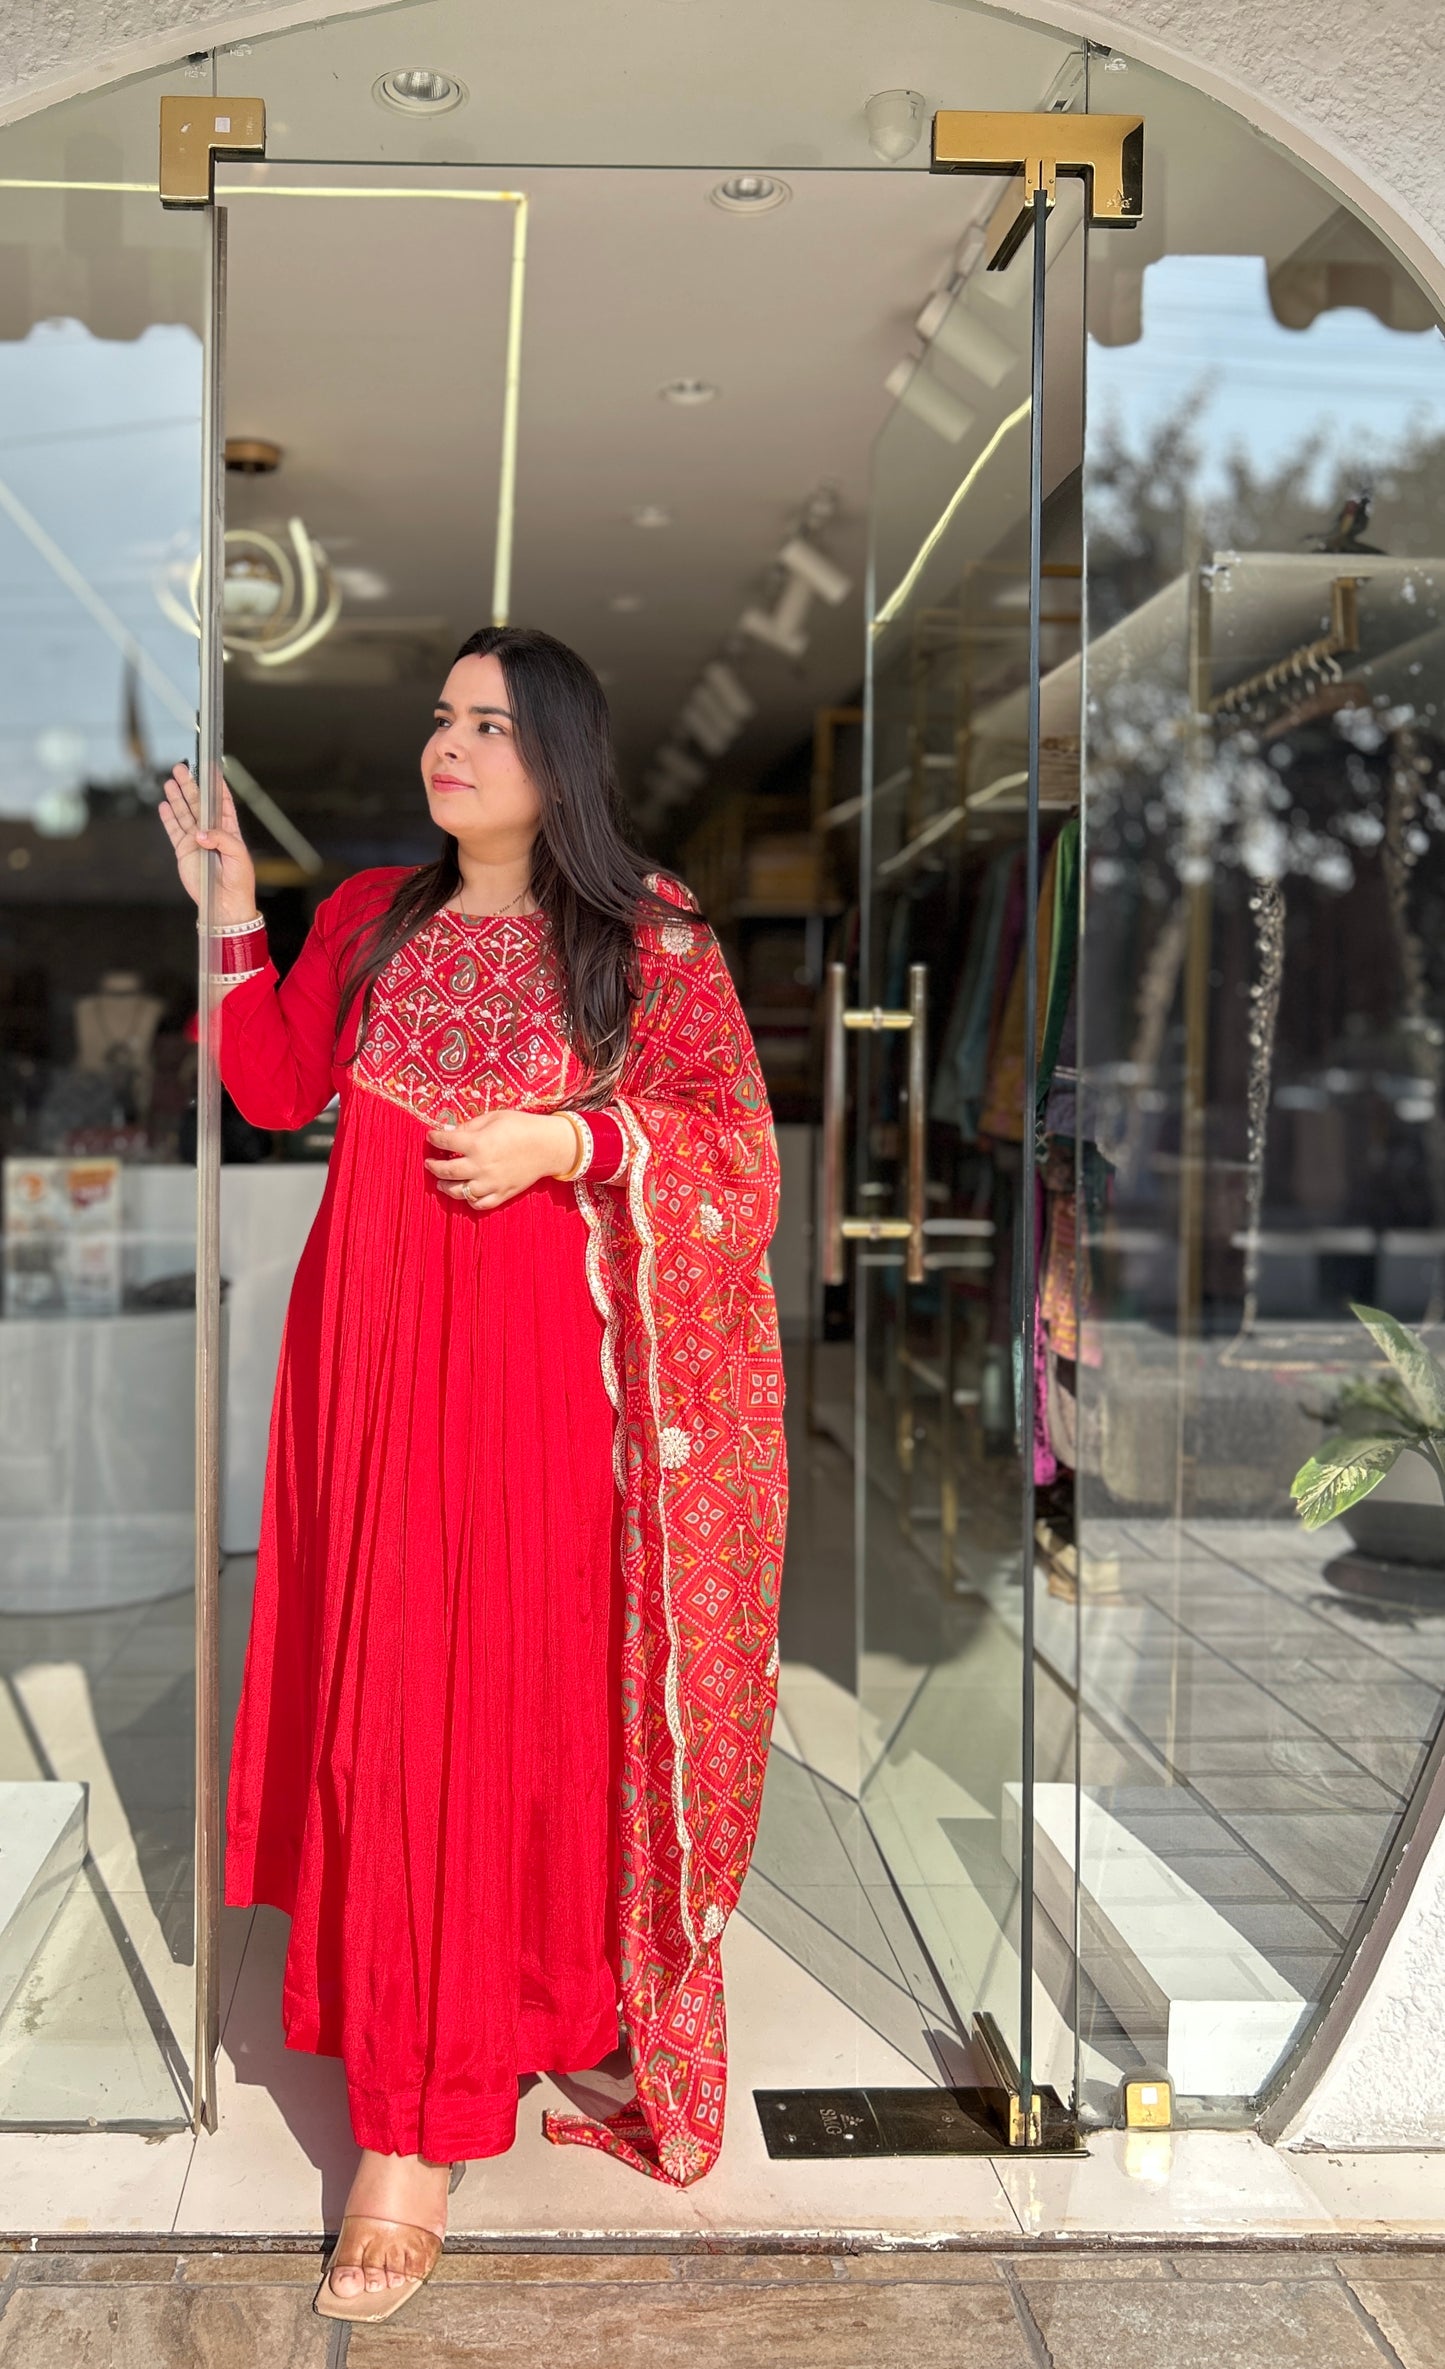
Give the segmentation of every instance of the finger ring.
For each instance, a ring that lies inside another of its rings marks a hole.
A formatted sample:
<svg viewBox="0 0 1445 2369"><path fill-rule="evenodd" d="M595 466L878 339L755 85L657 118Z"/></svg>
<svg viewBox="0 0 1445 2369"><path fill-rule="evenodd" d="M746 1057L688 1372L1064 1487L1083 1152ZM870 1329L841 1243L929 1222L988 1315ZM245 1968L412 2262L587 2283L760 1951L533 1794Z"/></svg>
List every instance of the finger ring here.
<svg viewBox="0 0 1445 2369"><path fill-rule="evenodd" d="M465 1197L471 1206L476 1207L478 1198L475 1188L476 1180L469 1180L463 1187Z"/></svg>

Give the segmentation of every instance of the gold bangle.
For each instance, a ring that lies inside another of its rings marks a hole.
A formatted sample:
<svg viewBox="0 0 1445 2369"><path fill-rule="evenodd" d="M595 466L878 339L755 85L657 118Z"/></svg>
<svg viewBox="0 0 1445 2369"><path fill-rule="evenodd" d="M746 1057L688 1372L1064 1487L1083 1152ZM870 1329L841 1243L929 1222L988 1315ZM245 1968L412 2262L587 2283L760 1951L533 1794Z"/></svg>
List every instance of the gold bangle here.
<svg viewBox="0 0 1445 2369"><path fill-rule="evenodd" d="M555 1114L566 1118L572 1126L577 1146L575 1157L567 1169L561 1172L554 1172L556 1181L569 1182L578 1180L585 1172L590 1162L592 1150L592 1140L584 1122L572 1111L563 1111Z"/></svg>

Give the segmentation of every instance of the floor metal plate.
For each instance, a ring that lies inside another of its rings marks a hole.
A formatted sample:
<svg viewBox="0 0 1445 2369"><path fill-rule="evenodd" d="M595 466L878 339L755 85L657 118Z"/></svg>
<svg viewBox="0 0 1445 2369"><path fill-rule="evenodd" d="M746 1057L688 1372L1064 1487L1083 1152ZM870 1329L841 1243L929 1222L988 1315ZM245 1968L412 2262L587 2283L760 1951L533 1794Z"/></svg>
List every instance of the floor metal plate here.
<svg viewBox="0 0 1445 2369"><path fill-rule="evenodd" d="M900 2088L758 2090L753 2093L769 2157L814 2160L825 2158L946 2155L1017 2156L1024 2151L1009 2148L983 2089L920 2087ZM1054 2091L1044 2092L1044 2146L1028 2151L1031 2156L1085 2153L1075 2125Z"/></svg>

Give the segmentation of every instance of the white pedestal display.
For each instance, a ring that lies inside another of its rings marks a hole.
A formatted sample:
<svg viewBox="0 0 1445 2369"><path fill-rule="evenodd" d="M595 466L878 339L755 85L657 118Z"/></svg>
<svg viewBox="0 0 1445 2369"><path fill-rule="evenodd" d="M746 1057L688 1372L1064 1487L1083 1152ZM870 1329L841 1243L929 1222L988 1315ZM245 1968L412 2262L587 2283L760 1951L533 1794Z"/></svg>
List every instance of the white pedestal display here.
<svg viewBox="0 0 1445 2369"><path fill-rule="evenodd" d="M78 1875L86 1851L86 1787L75 1781L0 1782L0 2017L8 2007Z"/></svg>
<svg viewBox="0 0 1445 2369"><path fill-rule="evenodd" d="M11 1316L0 1322L0 1612L72 1612L150 1601L193 1585L194 1497L194 1312L183 1306L97 1315ZM327 1180L324 1163L226 1167L221 1179L221 1265L228 1287L223 1315L222 1546L227 1553L251 1553L257 1543L272 1392L291 1277ZM136 1167L124 1171L122 1243L127 1287L191 1273L194 1267L195 1171L187 1167Z"/></svg>

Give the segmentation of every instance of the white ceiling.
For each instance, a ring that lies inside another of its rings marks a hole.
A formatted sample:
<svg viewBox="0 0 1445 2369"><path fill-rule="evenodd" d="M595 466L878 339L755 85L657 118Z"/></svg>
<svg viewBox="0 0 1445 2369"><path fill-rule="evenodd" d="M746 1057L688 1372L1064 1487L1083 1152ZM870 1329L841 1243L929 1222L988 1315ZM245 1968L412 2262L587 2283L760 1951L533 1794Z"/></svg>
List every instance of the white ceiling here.
<svg viewBox="0 0 1445 2369"><path fill-rule="evenodd" d="M666 730L694 678L753 597L805 498L824 480L837 485L840 509L822 544L854 580L842 607L815 607L809 656L801 668L761 649L740 666L760 710L733 762L751 771L806 729L813 704L843 694L859 676L870 445L892 407L882 380L908 344L911 321L978 201L972 187L922 175L798 174L790 204L752 221L709 204L715 173L542 170L526 174L531 211L513 614L572 640L607 676L625 759L635 768ZM232 518L261 521L293 505L343 564L376 570L387 595L348 612L364 631L388 617L444 620L443 642L487 620L491 575L510 212L399 199L393 204L239 199L231 209L227 430L275 438L287 455L276 480L232 483ZM232 711L257 735L254 762L274 771L300 743L321 757L337 704L302 687L335 671L324 645L314 666L250 694L237 684ZM660 399L659 387L680 375L716 382L717 401L681 410ZM648 531L631 522L639 505L664 508L673 524ZM626 615L609 606L620 595L643 603ZM416 707L379 693L377 708Z"/></svg>
<svg viewBox="0 0 1445 2369"><path fill-rule="evenodd" d="M843 607L814 610L810 653L799 669L761 650L742 668L760 714L713 778L749 779L807 733L815 706L850 694L860 676L870 450L893 405L882 383L990 184L929 176L926 143L900 168L871 157L861 110L872 90L908 85L936 105L1036 108L1069 58L1068 44L949 0L804 0L787 12L767 0L631 0L625 12L562 0L484 11L471 0L428 0L281 36L221 55L220 87L267 97L271 180L423 186L525 186L531 217L513 614L571 639L608 677L626 767L635 778L706 659L715 654L813 489L831 480L840 506L823 544L854 580ZM284 803L343 790L361 832L412 791L414 759L442 654L488 614L510 217L504 209L397 199L382 203L236 198L232 204L226 424L284 446L280 477L230 488L237 524L301 516L342 565L375 572L383 596L353 603L316 665L228 691L234 745ZM1220 109L1136 68L1101 85L1103 101L1147 114L1146 225L1095 245L1097 318L1112 275L1124 290L1116 335L1132 334L1128 284L1163 246L1277 252L1304 237L1331 201ZM157 91L198 87L179 67L31 120L0 137L4 172L147 178L153 173ZM469 105L428 125L382 111L370 91L381 71L419 64L447 69L469 84ZM724 214L707 201L716 180L745 166L784 174L792 202L754 220ZM717 402L682 411L659 401L658 386L681 375L716 381ZM166 216L145 234L156 250L195 242L196 223ZM644 502L666 507L673 525L645 533L629 517ZM942 480L967 462L973 444L933 452ZM1077 340L1058 340L1053 367L1077 378ZM114 283L112 258L96 254L95 289ZM627 616L608 605L619 594L642 600Z"/></svg>

